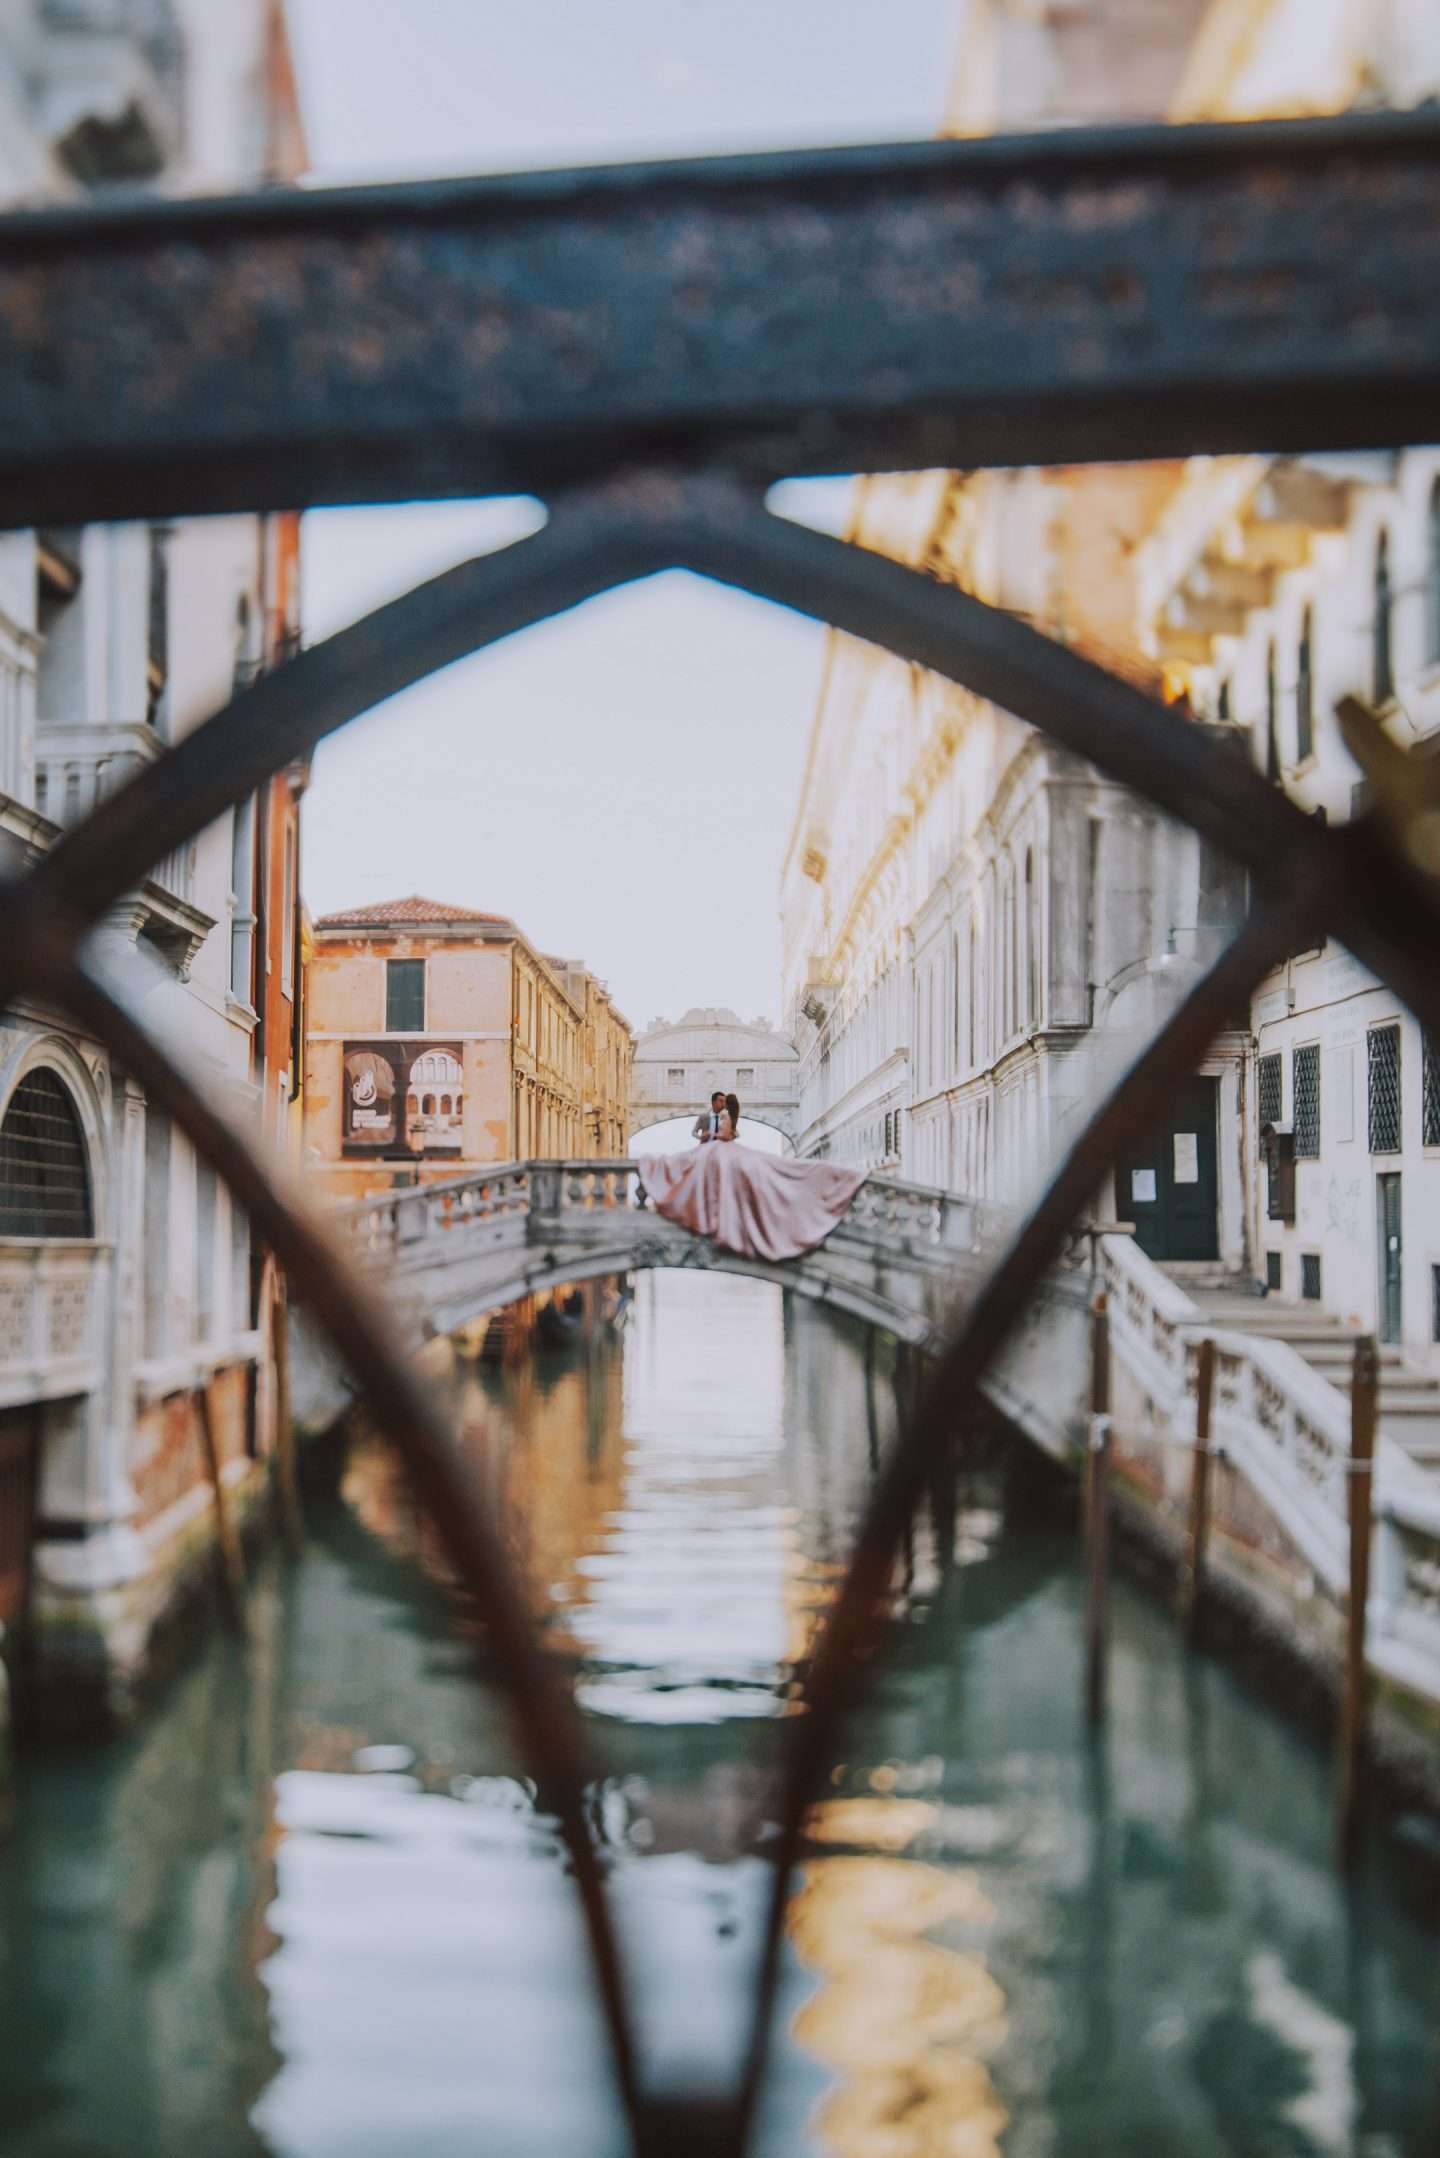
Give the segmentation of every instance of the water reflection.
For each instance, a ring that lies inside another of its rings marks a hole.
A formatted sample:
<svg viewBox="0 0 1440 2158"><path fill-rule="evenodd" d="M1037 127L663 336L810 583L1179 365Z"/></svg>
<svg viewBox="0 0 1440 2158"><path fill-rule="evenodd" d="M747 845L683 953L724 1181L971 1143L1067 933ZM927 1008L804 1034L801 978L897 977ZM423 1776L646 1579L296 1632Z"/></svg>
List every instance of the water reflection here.
<svg viewBox="0 0 1440 2158"><path fill-rule="evenodd" d="M1369 1853L1363 1894L1348 1898L1334 1876L1329 1766L1213 1666L1185 1665L1165 1617L1120 1586L1108 1733L1094 1745L1080 1717L1080 1595L1071 1537L1021 1518L990 1472L935 1500L913 1534L897 1588L894 1648L812 1829L804 1883L793 1908L761 2158L810 2149L846 2158L1179 2158L1434 2158L1434 1938L1385 1848ZM576 1919L552 1825L473 1676L475 1641L458 1637L438 1556L386 1454L360 1446L336 1503L316 1506L304 1564L260 1580L248 1653L216 1639L135 1739L109 1752L31 1756L15 1837L0 1853L0 2148L24 2158L191 2153L363 2158L386 2151L610 2154L623 2148ZM893 1415L886 1376L859 1332L745 1282L677 1274L645 1282L623 1347L517 1374L455 1369L457 1410L532 1585L548 1643L570 1670L608 1764L591 1805L645 2003L645 2070L661 2084L723 2076L737 2057L764 1905L767 1764Z"/></svg>

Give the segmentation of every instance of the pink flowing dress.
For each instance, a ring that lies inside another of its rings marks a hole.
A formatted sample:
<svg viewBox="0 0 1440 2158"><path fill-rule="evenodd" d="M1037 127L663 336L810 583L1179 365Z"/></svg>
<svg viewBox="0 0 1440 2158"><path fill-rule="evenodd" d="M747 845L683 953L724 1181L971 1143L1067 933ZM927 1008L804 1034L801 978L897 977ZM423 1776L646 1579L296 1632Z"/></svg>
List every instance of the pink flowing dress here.
<svg viewBox="0 0 1440 2158"><path fill-rule="evenodd" d="M645 1189L659 1214L734 1253L776 1262L798 1256L820 1245L848 1210L866 1172L826 1162L804 1162L755 1151L738 1142L710 1142L687 1152L641 1159L638 1165Z"/></svg>

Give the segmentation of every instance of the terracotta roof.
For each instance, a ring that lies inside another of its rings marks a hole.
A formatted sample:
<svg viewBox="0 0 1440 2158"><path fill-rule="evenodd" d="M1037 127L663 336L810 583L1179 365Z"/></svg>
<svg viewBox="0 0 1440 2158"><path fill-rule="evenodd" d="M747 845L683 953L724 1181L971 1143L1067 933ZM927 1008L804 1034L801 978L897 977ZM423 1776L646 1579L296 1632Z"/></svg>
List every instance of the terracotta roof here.
<svg viewBox="0 0 1440 2158"><path fill-rule="evenodd" d="M320 928L354 926L405 924L508 923L508 918L495 914L451 905L418 896L410 896L319 916L316 926Z"/></svg>

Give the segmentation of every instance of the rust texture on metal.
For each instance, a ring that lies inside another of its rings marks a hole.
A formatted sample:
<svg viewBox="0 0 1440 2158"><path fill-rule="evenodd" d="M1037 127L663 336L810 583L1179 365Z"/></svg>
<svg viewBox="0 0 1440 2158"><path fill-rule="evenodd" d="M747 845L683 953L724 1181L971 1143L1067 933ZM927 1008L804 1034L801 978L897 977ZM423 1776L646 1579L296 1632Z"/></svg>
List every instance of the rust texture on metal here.
<svg viewBox="0 0 1440 2158"><path fill-rule="evenodd" d="M0 521L50 521L495 492L539 492L628 460L731 461L755 475L1087 460L1239 448L1312 449L1440 436L1440 331L1425 296L1440 283L1440 116L1423 113L1239 126L1060 131L1029 137L628 166L449 183L31 214L0 220Z"/></svg>
<svg viewBox="0 0 1440 2158"><path fill-rule="evenodd" d="M486 1665L570 1855L635 2148L745 2149L764 2067L786 1907L806 1827L884 1631L894 1557L936 1469L975 1408L978 1385L1131 1133L1150 1124L1272 965L1330 933L1440 1031L1436 885L1391 812L1326 830L1176 710L952 585L769 515L760 486L781 472L1245 448L1336 447L1440 435L1440 122L1434 115L1240 129L1152 131L846 153L209 205L179 204L0 221L0 522L22 523L531 487L550 500L551 523L531 540L449 572L265 677L125 787L0 898L0 1004L43 993L102 1039L228 1182L400 1453L486 1631ZM537 1643L527 1600L467 1460L376 1307L316 1225L80 954L86 933L153 863L332 730L430 671L610 588L673 565L822 618L1000 703L1223 847L1251 872L1251 917L1092 1119L960 1320L879 1467L851 1565L821 1629L784 1745L772 1892L744 2072L729 2100L656 2103L639 2086L634 2013L585 1811L592 1770L576 1705Z"/></svg>

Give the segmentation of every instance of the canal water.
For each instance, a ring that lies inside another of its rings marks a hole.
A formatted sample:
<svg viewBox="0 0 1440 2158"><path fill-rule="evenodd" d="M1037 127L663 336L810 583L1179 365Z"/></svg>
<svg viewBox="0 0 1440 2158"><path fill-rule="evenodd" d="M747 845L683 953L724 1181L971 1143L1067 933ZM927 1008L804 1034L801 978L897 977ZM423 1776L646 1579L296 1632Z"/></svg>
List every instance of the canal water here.
<svg viewBox="0 0 1440 2158"><path fill-rule="evenodd" d="M1325 1758L1212 1662L1184 1662L1166 1616L1119 1585L1109 1728L1093 1745L1080 1715L1080 1587L1071 1532L1022 1509L990 1471L915 1529L873 1703L817 1814L805 1883L791 1914L776 2052L759 2149L864 2158L1436 2158L1436 1920L1397 1849L1374 1847L1349 1894L1331 1866L1331 1781ZM337 1497L311 1505L309 1555L257 1582L248 1649L213 1638L136 1736L106 1751L30 1751L0 1869L0 2149L7 2158L390 2158L590 2158L622 2151L581 1944L557 1841L456 1636L428 1539L382 1449L357 1444ZM884 1380L867 1385L862 1335L758 1284L680 1273L642 1278L628 1330L592 1364L563 1353L518 1376L456 1366L456 1407L529 1569L550 1649L566 1663L604 1765L592 1811L644 2002L646 2071L659 2081L717 2077L734 2065L766 1882L750 1831L798 1662L833 1589L887 1423Z"/></svg>

